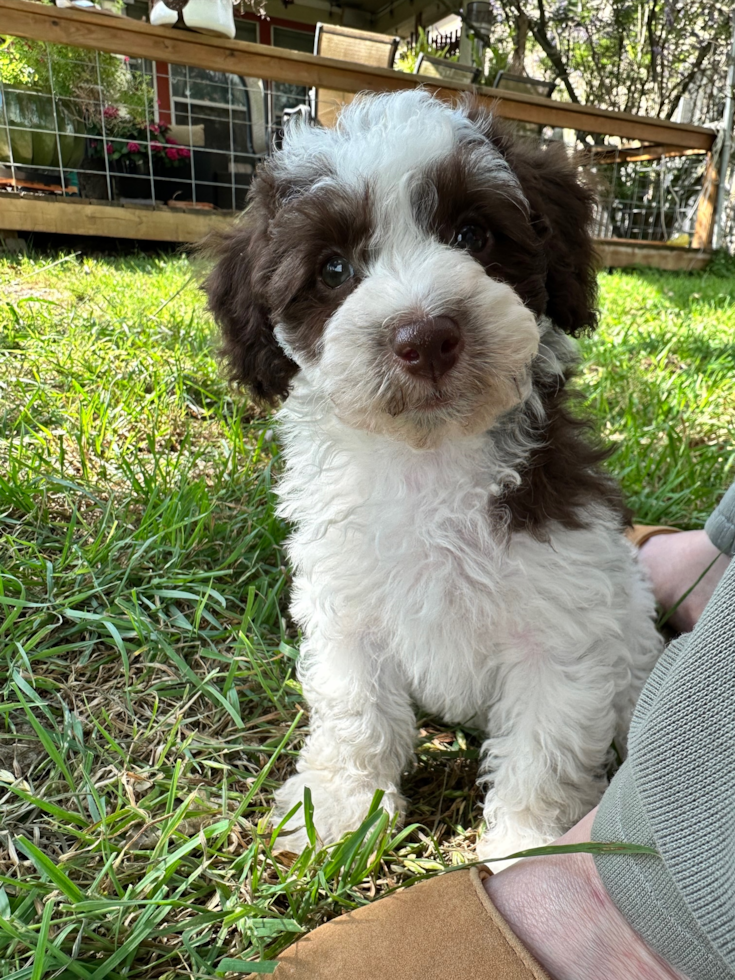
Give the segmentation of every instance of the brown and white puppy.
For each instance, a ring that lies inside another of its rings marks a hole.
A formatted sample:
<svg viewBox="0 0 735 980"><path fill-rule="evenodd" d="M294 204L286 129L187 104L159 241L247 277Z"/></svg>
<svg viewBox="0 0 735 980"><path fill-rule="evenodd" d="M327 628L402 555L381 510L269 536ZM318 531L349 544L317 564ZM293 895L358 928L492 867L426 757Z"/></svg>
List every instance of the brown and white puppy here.
<svg viewBox="0 0 735 980"><path fill-rule="evenodd" d="M452 108L419 90L355 100L333 131L303 126L288 131L283 148L260 167L245 219L219 242L219 262L207 281L211 309L221 326L231 374L259 400L286 399L279 416L287 467L279 486L280 514L295 526L289 545L295 576L292 611L304 634L299 672L311 710L311 733L293 776L277 794L277 813L286 814L311 788L317 832L328 843L360 823L377 788L391 811L403 810L399 779L413 757L415 704L452 722L466 722L484 730L485 832L479 854L496 857L555 838L600 800L612 741L624 742L632 708L661 647L652 621L654 600L622 535L623 517L619 489L598 466L604 456L566 409L565 384L576 356L570 336L595 327L595 282L589 233L592 199L562 147L541 148L517 142L488 114L468 105ZM283 846L296 851L307 842L299 812L289 820Z"/></svg>

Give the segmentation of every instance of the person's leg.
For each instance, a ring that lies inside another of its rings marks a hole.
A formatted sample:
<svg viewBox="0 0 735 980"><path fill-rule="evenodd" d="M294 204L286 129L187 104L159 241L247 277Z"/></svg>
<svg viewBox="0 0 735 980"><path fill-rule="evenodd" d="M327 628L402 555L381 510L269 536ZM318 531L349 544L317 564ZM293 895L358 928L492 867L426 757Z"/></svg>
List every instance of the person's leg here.
<svg viewBox="0 0 735 980"><path fill-rule="evenodd" d="M676 607L667 622L680 632L688 632L692 630L723 575L732 555L735 542L735 485L734 483L707 522L704 530L687 531L674 534L656 534L646 540L640 548L640 560L649 573L657 601L665 612Z"/></svg>
<svg viewBox="0 0 735 980"><path fill-rule="evenodd" d="M606 891L633 928L664 958L694 980L735 977L735 847L732 788L735 783L735 563L731 563L693 631L675 640L667 649L643 691L631 725L628 758L604 796L593 825L593 840L625 840L657 848L661 860L624 855L597 856L595 863Z"/></svg>
<svg viewBox="0 0 735 980"><path fill-rule="evenodd" d="M525 859L485 881L484 886L489 897L515 934L554 980L678 980L684 976L668 964L646 944L617 909L605 890L591 855L579 853ZM590 841L595 809L555 843L568 844Z"/></svg>

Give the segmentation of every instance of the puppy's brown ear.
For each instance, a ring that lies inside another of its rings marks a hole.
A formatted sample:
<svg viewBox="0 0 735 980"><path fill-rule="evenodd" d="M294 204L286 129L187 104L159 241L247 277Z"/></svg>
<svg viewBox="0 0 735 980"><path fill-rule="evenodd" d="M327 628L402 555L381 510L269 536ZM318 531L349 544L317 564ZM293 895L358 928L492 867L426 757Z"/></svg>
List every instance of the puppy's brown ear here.
<svg viewBox="0 0 735 980"><path fill-rule="evenodd" d="M202 286L208 295L208 305L220 328L223 342L221 352L227 362L231 380L247 388L255 401L272 403L288 394L290 382L298 370L297 366L282 350L275 339L266 296L269 274L267 229L268 213L256 200L239 224L213 241L207 251L218 260Z"/></svg>
<svg viewBox="0 0 735 980"><path fill-rule="evenodd" d="M595 197L592 191L580 182L579 168L562 143L551 143L544 147L532 139L517 137L509 124L500 121L475 101L467 101L464 110L487 139L502 153L518 180L529 205L534 229L541 242L546 264L547 315L564 331L576 335L595 328L597 324L595 257L590 231Z"/></svg>
<svg viewBox="0 0 735 980"><path fill-rule="evenodd" d="M598 315L596 308L597 286L594 249L590 229L593 216L594 193L581 183L578 168L562 143L553 143L543 147L531 141L506 137L502 141L502 149L511 168L517 176L530 207L535 230L542 240L546 263L547 314L554 323L566 332L576 335L596 328Z"/></svg>

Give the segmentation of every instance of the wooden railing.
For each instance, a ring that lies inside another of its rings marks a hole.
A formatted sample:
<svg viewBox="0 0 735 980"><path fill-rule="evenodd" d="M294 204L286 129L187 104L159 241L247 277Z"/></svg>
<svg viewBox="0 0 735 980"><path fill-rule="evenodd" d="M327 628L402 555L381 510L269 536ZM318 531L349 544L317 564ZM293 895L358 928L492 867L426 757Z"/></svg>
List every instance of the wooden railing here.
<svg viewBox="0 0 735 980"><path fill-rule="evenodd" d="M350 92L366 90L390 91L422 85L445 97L454 98L466 91L474 91L481 100L493 102L497 115L513 120L557 127L565 127L685 149L711 150L714 133L706 128L575 104L556 102L534 96L446 81L440 86L433 85L425 78L392 70L359 65L258 44L226 40L172 29L158 28L127 18L115 18L77 9L61 9L27 0L0 0L0 33L149 59L283 82Z"/></svg>
<svg viewBox="0 0 735 980"><path fill-rule="evenodd" d="M448 100L456 100L468 92L492 106L497 115L515 121L618 137L648 144L645 151L657 156L696 152L710 155L716 134L707 128L569 103L563 103L530 95L446 81L433 85L430 79L388 69L364 66L258 44L226 40L173 29L157 28L135 20L76 9L62 9L28 0L0 0L0 35L8 35L182 65L352 93L364 90L389 91L421 86ZM692 247L702 249L710 245L718 178L710 159L699 209ZM9 227L1 212L0 227Z"/></svg>

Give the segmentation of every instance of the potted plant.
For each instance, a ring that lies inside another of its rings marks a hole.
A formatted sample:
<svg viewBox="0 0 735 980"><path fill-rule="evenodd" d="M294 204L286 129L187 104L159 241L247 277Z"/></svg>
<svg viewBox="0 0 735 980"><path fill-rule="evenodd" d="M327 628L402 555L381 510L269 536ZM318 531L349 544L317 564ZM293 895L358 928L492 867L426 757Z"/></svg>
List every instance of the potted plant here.
<svg viewBox="0 0 735 980"><path fill-rule="evenodd" d="M0 100L4 99L0 105L0 161L36 167L74 169L80 166L85 150L85 136L90 126L94 124L95 106L100 103L102 91L107 99L139 98L134 79L124 59L112 54L89 52L73 47L11 37L0 47Z"/></svg>
<svg viewBox="0 0 735 980"><path fill-rule="evenodd" d="M140 198L149 196L150 183L143 178L152 176L156 200L166 200L175 197L181 186L175 179L182 170L182 164L190 158L191 154L189 149L179 144L170 136L169 127L162 124L138 121L129 113L111 105L104 107L102 115L104 125L102 131L89 140L88 156L93 160L107 160L106 166L114 173L120 175L116 179L120 196Z"/></svg>

